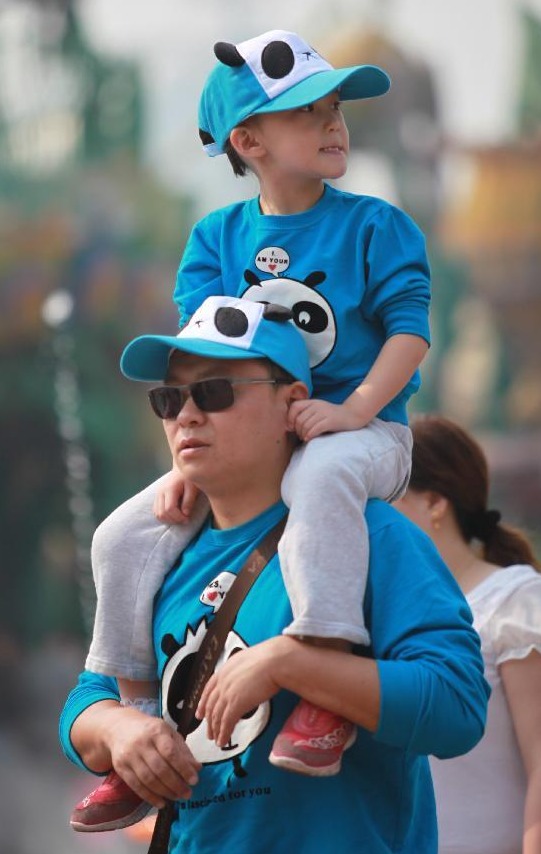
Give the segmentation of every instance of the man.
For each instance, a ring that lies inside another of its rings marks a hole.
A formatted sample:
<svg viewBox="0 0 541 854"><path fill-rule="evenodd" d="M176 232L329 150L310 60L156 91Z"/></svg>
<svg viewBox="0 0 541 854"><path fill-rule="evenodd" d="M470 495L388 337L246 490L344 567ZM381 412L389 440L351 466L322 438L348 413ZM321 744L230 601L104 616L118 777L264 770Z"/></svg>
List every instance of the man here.
<svg viewBox="0 0 541 854"><path fill-rule="evenodd" d="M272 559L241 606L221 659L197 709L201 720L184 741L170 726L182 701L183 667L200 644L209 622L249 553L287 511L280 499L281 480L296 443L288 428L288 408L310 392L308 357L300 335L274 307L226 297L210 297L176 339L144 336L128 345L122 360L123 371L132 378L165 381L165 386L151 394L155 410L163 419L170 450L183 475L207 495L211 512L209 520L168 575L155 602L153 630L162 690L163 721L119 705L115 679L86 671L68 699L61 720L61 742L70 760L101 774L113 768L138 795L158 808L167 799L179 800L170 851L261 853L296 850L314 854L331 850L428 854L437 850L436 820L427 754L443 757L467 752L483 734L487 695L478 643L466 603L427 538L391 507L379 501L369 501L370 571L364 610L373 643L368 656L312 646L280 633L292 618L276 556ZM339 775L318 780L283 772L267 762L269 747L299 697L357 724L356 740L345 753Z"/></svg>

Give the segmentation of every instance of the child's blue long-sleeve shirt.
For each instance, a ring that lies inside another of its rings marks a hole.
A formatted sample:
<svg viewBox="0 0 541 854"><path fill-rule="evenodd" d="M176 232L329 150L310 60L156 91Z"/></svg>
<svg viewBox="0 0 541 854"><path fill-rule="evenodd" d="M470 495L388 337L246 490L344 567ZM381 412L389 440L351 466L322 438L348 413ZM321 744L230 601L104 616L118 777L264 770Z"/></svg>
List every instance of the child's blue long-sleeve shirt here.
<svg viewBox="0 0 541 854"><path fill-rule="evenodd" d="M430 277L424 238L418 227L403 211L379 199L347 193L326 184L324 194L315 206L304 212L287 216L262 215L257 197L214 211L195 225L184 252L177 277L174 297L183 324L207 296L223 294L286 305L292 309L295 323L304 336L310 353L315 396L342 403L366 376L387 339L402 332L430 340L428 313L430 298ZM407 423L406 403L419 386L419 375L416 371L405 389L378 414L382 419Z"/></svg>

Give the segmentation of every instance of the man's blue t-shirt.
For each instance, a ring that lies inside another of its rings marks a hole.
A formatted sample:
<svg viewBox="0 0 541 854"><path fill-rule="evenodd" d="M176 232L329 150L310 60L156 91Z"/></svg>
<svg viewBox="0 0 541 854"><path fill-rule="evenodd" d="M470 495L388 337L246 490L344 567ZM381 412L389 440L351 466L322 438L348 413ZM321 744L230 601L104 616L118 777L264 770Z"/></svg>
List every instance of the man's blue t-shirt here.
<svg viewBox="0 0 541 854"><path fill-rule="evenodd" d="M401 210L377 198L347 193L326 184L322 198L309 210L293 215L262 215L257 198L227 206L209 214L194 226L180 263L174 296L182 325L208 296L222 294L287 305L292 311L294 320L309 348L315 396L337 403L343 402L366 376L387 339L397 334L412 334L430 341L428 314L430 295L430 277L424 238L416 224ZM382 419L407 423L406 403L420 385L417 371L406 386L379 414Z"/></svg>
<svg viewBox="0 0 541 854"><path fill-rule="evenodd" d="M170 849L175 854L215 854L222 851L250 854L297 851L307 854L342 851L364 851L374 854L435 854L437 847L435 807L426 753L446 757L468 750L483 732L487 693L477 635L471 627L471 614L459 590L429 540L396 511L379 501L369 501L367 510L371 555L365 614L373 644L368 653L377 660L381 684L381 710L378 730L374 735L359 727L356 743L345 752L341 772L333 778L315 779L282 771L267 762L272 743L298 698L285 690L245 715L235 729L229 744L221 750L207 739L204 722L188 734L187 743L204 766L191 800L180 802ZM169 573L155 602L154 639L161 681L164 718L174 723L178 704L182 704L187 666L233 579L257 543L286 511L279 503L246 524L229 530L215 530L208 523ZM277 556L267 566L242 605L227 641L222 660L281 632L292 618ZM72 723L84 708L101 699L118 696L114 679L86 671L68 699L61 719L61 739L68 758L81 763L68 738Z"/></svg>

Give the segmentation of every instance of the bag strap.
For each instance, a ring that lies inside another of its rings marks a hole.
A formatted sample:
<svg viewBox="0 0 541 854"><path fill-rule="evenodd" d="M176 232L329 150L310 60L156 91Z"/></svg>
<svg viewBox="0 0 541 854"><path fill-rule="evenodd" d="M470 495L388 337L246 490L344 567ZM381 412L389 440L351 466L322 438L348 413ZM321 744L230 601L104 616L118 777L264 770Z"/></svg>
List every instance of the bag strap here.
<svg viewBox="0 0 541 854"><path fill-rule="evenodd" d="M286 524L287 517L283 517L251 553L235 579L216 615L210 624L197 652L188 676L185 701L182 707L176 730L185 737L190 730L194 715L205 685L213 672L240 607L254 583L274 555ZM169 800L164 807L159 810L148 854L167 854L171 827L175 812L175 803Z"/></svg>

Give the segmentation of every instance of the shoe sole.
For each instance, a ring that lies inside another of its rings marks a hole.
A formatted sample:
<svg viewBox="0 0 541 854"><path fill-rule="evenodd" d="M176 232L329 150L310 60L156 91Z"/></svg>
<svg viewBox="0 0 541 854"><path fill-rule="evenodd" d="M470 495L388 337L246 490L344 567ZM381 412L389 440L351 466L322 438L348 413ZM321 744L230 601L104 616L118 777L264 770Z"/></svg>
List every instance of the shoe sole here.
<svg viewBox="0 0 541 854"><path fill-rule="evenodd" d="M103 822L99 824L86 824L75 819L70 820L70 825L73 830L79 832L102 832L115 830L119 830L137 823L143 819L153 807L149 804L143 803L129 815L113 821Z"/></svg>
<svg viewBox="0 0 541 854"><path fill-rule="evenodd" d="M272 750L269 756L269 762L275 766L292 772L312 777L323 777L334 776L340 772L342 761L342 755L333 765L318 766L308 765L301 760L291 756L275 754ZM344 751L351 747L355 741L357 736L357 732L355 728L344 746Z"/></svg>

